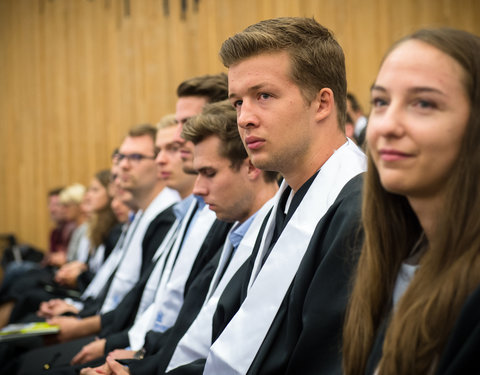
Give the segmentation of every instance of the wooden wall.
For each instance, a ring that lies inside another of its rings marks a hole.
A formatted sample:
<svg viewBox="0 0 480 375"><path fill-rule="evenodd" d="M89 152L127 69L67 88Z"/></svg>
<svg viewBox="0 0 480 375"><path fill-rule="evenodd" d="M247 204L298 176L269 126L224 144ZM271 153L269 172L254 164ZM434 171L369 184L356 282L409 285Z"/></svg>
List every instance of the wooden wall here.
<svg viewBox="0 0 480 375"><path fill-rule="evenodd" d="M51 188L76 182L87 184L95 171L109 166L109 155L130 126L143 122L156 122L165 114L174 111L176 85L190 76L223 71L216 53L224 39L250 24L262 19L280 16L312 16L335 32L346 53L349 89L355 93L368 110L368 88L372 83L382 55L392 41L421 26L452 26L480 34L480 0L470 0L185 0L187 11L181 11L182 0L0 0L0 233L13 232L23 241L45 248L50 225L46 207L46 193Z"/></svg>

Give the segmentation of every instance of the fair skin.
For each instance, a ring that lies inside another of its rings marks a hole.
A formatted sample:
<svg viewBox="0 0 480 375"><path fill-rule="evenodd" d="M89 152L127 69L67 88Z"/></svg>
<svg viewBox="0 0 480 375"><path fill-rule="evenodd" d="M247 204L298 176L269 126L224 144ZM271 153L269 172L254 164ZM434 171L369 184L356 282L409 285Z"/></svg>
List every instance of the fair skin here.
<svg viewBox="0 0 480 375"><path fill-rule="evenodd" d="M186 96L177 98L175 118L177 122L177 126L175 136L175 140L180 146L180 151L183 162L183 168L186 173L195 173L193 166L193 143L185 140L181 137L183 126L188 119L201 113L203 108L207 102L207 98L199 96Z"/></svg>
<svg viewBox="0 0 480 375"><path fill-rule="evenodd" d="M64 221L65 221L65 215L64 208L60 201L59 195L53 195L48 197L48 210L52 221L56 224L58 224Z"/></svg>
<svg viewBox="0 0 480 375"><path fill-rule="evenodd" d="M436 219L442 209L445 196L445 186L458 155L470 112L469 99L463 84L464 72L462 68L454 59L432 46L420 41L411 40L403 43L389 54L382 65L372 91L372 100L373 106L367 131L367 136L373 160L378 170L382 184L388 191L406 196L416 214L428 238L434 238L434 234Z"/></svg>
<svg viewBox="0 0 480 375"><path fill-rule="evenodd" d="M118 174L120 181L121 187L131 193L136 204L141 209L145 209L160 192L163 188L164 184L159 178L158 169L154 159L154 142L152 138L146 135L135 137L126 137L119 149L120 154L130 155L135 154L140 154L149 157L136 162L128 160L125 158L118 162L119 169Z"/></svg>
<svg viewBox="0 0 480 375"><path fill-rule="evenodd" d="M290 59L287 53L283 52L264 53L244 59L230 67L228 75L229 99L236 109L239 132L249 155L254 165L261 169L280 172L294 191L299 189L345 141L345 136L338 126L336 108L332 90L328 88L321 89L310 103L306 102L300 89L290 77Z"/></svg>
<svg viewBox="0 0 480 375"><path fill-rule="evenodd" d="M173 126L157 130L156 144L158 151L156 160L160 173L161 178L165 181L166 186L171 188L177 190L183 200L184 199L191 194L195 179L195 175L185 173L183 169L183 162L181 157L179 144L175 139L177 130L177 126Z"/></svg>
<svg viewBox="0 0 480 375"><path fill-rule="evenodd" d="M253 214L251 204L257 192L247 188L249 183L249 179L258 178L262 171L252 166L248 158L244 160L238 169L231 166L231 161L219 155L218 151L222 141L217 136L211 136L206 138L194 147L194 167L198 174L195 184L194 190L194 194L201 196L212 211L214 211L218 219L228 222L238 221L242 222Z"/></svg>

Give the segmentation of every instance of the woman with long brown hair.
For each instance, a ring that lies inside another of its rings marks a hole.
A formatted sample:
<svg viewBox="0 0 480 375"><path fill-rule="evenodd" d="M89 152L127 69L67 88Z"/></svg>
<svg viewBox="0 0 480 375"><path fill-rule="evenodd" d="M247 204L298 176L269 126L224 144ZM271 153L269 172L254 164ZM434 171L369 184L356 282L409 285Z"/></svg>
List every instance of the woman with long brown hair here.
<svg viewBox="0 0 480 375"><path fill-rule="evenodd" d="M361 374L452 374L480 372L480 362L476 355L480 342L480 213L480 146L480 38L467 32L450 29L432 29L419 31L397 42L386 55L371 91L372 108L367 129L367 138L369 162L364 191L363 216L365 241L359 262L345 324L343 347L344 369L346 375Z"/></svg>

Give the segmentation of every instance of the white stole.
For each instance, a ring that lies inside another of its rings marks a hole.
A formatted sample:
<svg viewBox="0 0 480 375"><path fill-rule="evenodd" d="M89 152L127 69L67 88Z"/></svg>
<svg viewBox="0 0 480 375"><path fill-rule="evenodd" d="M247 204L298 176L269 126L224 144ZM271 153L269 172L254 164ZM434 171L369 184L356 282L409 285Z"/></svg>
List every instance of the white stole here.
<svg viewBox="0 0 480 375"><path fill-rule="evenodd" d="M122 258L124 247L122 246L124 242L127 230L122 230L120 237L110 255L107 259L102 265L86 289L83 293L81 297L82 300L85 300L90 297L96 298L105 285L108 280ZM130 225L126 228L128 229L133 225Z"/></svg>
<svg viewBox="0 0 480 375"><path fill-rule="evenodd" d="M131 237L125 241L126 252L115 274L101 309L102 314L107 312L113 310L139 279L142 260L142 242L149 225L155 218L160 213L179 200L178 192L168 188L164 188L154 199L140 217L135 230L131 235Z"/></svg>
<svg viewBox="0 0 480 375"><path fill-rule="evenodd" d="M302 260L317 224L333 203L346 183L366 169L366 157L352 142L347 141L324 163L302 201L283 230L262 268L261 262L269 246L275 223L275 213L278 206L278 201L287 186L284 180L276 196L276 203L267 225L253 269L249 283L247 296L240 308L210 349L203 374L246 374L263 342Z"/></svg>
<svg viewBox="0 0 480 375"><path fill-rule="evenodd" d="M257 238L258 234L266 215L270 210L273 205L274 198L265 203L257 213L251 224L238 246L230 262L226 265L233 249L232 243L228 240L225 243L217 269L212 279L204 304L196 318L178 344L167 368L167 372L177 367L201 358L205 358L211 345L212 329L212 321L217 305L218 301L226 286L237 271L251 254ZM227 267L222 276L225 265Z"/></svg>
<svg viewBox="0 0 480 375"><path fill-rule="evenodd" d="M80 238L78 244L75 260L80 261L78 262L86 263L88 259L91 243L86 231L85 231L83 235Z"/></svg>
<svg viewBox="0 0 480 375"><path fill-rule="evenodd" d="M153 260L155 265L146 283L138 309L136 318L137 320L146 309L153 301L164 267L166 257L168 257L169 251L177 237L177 233L179 224L179 220L177 219L170 229L154 255Z"/></svg>
<svg viewBox="0 0 480 375"><path fill-rule="evenodd" d="M184 232L180 232L169 257L164 271L161 277L156 293L154 301L136 321L128 333L130 345L133 350L137 350L143 347L146 333L151 329L162 332L174 324L183 303L184 288L194 262L201 247L216 217L215 213L205 206L195 214L198 215L193 224L189 228L185 226L186 236L182 239ZM188 215L184 220L185 224L188 223Z"/></svg>
<svg viewBox="0 0 480 375"><path fill-rule="evenodd" d="M95 250L90 256L89 260L88 261L88 268L91 272L95 273L99 270L102 265L104 261L105 255L105 246L102 242Z"/></svg>

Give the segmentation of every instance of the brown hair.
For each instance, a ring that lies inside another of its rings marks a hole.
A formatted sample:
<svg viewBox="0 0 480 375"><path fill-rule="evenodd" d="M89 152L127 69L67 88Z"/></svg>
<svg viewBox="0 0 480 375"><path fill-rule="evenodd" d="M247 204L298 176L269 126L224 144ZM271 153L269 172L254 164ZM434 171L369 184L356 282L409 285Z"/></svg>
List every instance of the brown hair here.
<svg viewBox="0 0 480 375"><path fill-rule="evenodd" d="M236 111L228 100L215 103L207 104L200 115L190 118L185 124L182 131L182 137L196 144L213 135L218 137L221 141L220 149L218 150L219 155L230 160L232 168L239 168L242 163L248 156L238 132L237 124ZM265 180L269 182L275 180L277 175L276 172L264 172Z"/></svg>
<svg viewBox="0 0 480 375"><path fill-rule="evenodd" d="M218 102L227 99L228 95L228 79L226 73L222 73L214 75L205 75L191 78L186 80L179 85L177 89L177 96L179 97L194 96L205 97L208 102Z"/></svg>
<svg viewBox="0 0 480 375"><path fill-rule="evenodd" d="M343 51L331 32L312 18L285 17L265 20L248 27L243 31L226 40L222 45L220 52L220 56L224 65L229 67L247 58L264 53L286 51L291 58L291 78L301 88L303 96L310 103L320 90L324 88L330 88L333 92L337 110L338 121L340 129L344 129L346 109L346 81L345 60Z"/></svg>
<svg viewBox="0 0 480 375"><path fill-rule="evenodd" d="M141 124L135 126L128 131L127 136L131 137L135 137L148 136L155 142L156 134L157 129L152 125L150 124Z"/></svg>
<svg viewBox="0 0 480 375"><path fill-rule="evenodd" d="M89 225L89 230L88 234L92 245L95 249L105 241L113 227L118 223L117 219L111 208L111 201L112 197L109 196L108 202L105 207L93 213ZM110 170L101 170L95 174L95 177L108 192L108 188L111 181L111 174Z"/></svg>
<svg viewBox="0 0 480 375"><path fill-rule="evenodd" d="M381 185L377 169L370 157L364 191L363 218L365 241L360 258L345 325L343 347L345 375L363 374L376 336L382 321L387 320L388 324L379 367L379 374L424 374L432 371L466 299L480 285L480 224L477 213L480 208L478 185L480 181L480 149L478 145L480 134L480 38L464 31L443 28L439 29L421 30L397 42L389 52L405 41L416 40L432 45L453 58L463 67L465 91L470 99L470 114L458 157L447 185L447 194L442 210L445 214L438 218L435 237L429 240L428 249L421 258L418 269L408 288L396 306L393 315L389 318L392 303L391 298L396 278L402 262L407 258L422 230L416 217L405 197L387 192Z"/></svg>

